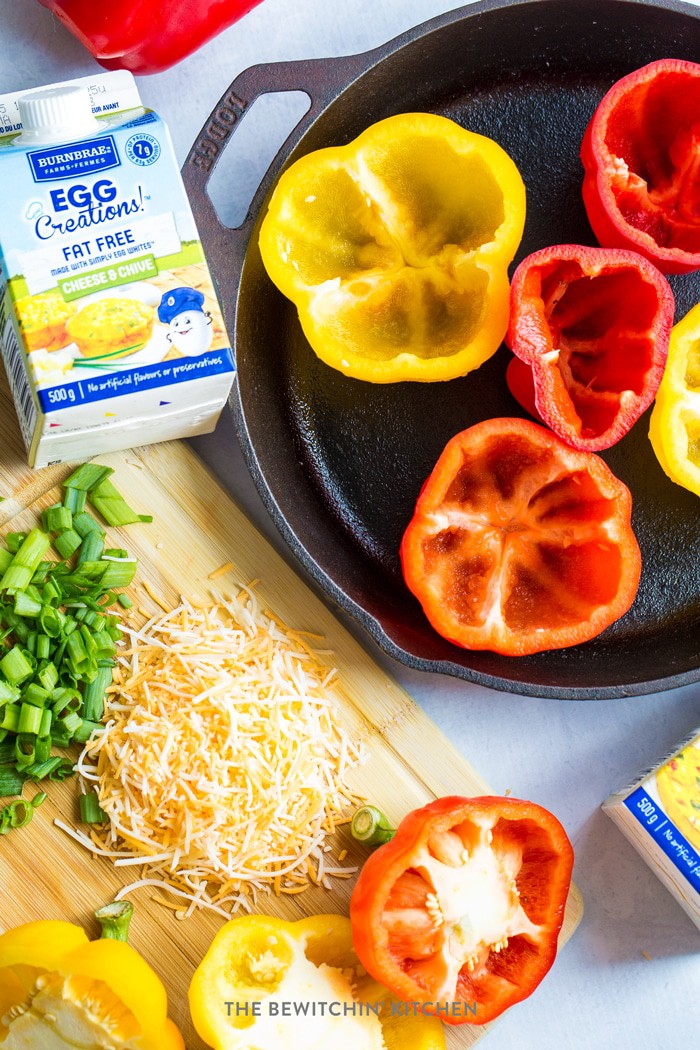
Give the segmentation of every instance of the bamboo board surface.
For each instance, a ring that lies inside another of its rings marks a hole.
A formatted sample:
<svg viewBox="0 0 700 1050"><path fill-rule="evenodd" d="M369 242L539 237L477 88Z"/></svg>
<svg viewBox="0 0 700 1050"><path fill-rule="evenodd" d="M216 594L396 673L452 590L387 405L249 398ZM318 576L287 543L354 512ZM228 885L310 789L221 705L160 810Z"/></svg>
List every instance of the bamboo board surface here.
<svg viewBox="0 0 700 1050"><path fill-rule="evenodd" d="M238 585L261 579L255 590L262 604L294 628L324 636L320 648L333 651L329 661L337 668L342 685L341 718L354 737L363 741L369 758L358 770L352 786L381 806L393 821L438 796L488 794L487 785L405 692L387 676L251 524L185 443L174 442L98 458L116 469L115 482L132 507L154 515L154 523L107 530L109 535L139 558L137 582L131 590L139 605L158 611L142 587L146 579L157 593L176 605L179 595L204 600L213 591L235 593ZM94 858L52 823L56 816L74 824L78 784L71 780L49 787L49 797L28 828L0 839L0 928L44 918L65 919L83 925L92 937L98 934L92 911L111 900L120 887L135 879L134 869L115 869L109 860ZM187 989L192 975L223 920L210 912L199 912L182 921L152 898L161 892L145 886L131 895L137 909L130 942L154 966L167 987L171 1015L183 1032L188 1050L205 1050L193 1029L187 1007ZM12 530L34 525L37 512L58 498L56 486L72 469L64 465L33 472L26 465L24 450L4 378L0 390L0 515L0 526L12 523ZM260 898L258 909L291 920L318 913L346 913L353 880L334 880L332 892L317 886L298 896ZM490 1027L465 1025L446 1031L449 1050L473 1046ZM560 943L570 938L583 913L580 893L572 886ZM337 831L338 849L348 848L347 864L361 864L367 853L342 828ZM236 568L212 584L207 575L229 560Z"/></svg>

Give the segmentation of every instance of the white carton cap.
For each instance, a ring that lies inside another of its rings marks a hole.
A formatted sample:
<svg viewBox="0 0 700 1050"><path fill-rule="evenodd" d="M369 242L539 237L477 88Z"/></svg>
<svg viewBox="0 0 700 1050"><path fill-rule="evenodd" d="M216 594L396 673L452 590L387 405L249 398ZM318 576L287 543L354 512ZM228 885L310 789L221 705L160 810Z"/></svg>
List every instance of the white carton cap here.
<svg viewBox="0 0 700 1050"><path fill-rule="evenodd" d="M50 143L85 137L95 133L100 124L93 115L90 95L86 88L77 86L66 86L41 90L24 95L18 101L21 122L23 129L17 142L22 145Z"/></svg>

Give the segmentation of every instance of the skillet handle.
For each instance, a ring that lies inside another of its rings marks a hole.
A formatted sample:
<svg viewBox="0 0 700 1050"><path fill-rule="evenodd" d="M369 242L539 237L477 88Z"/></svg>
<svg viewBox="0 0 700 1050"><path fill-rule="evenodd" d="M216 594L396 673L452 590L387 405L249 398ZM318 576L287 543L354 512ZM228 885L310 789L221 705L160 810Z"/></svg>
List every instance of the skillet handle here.
<svg viewBox="0 0 700 1050"><path fill-rule="evenodd" d="M250 67L241 72L218 102L187 156L181 171L205 252L216 272L216 281L228 328L233 329L233 302L257 208L257 201L253 202L242 225L237 228L226 227L220 222L208 192L208 183L217 164L251 105L259 96L272 92L301 90L308 95L311 102L310 107L290 134L281 148L290 151L321 112L352 79L366 68L367 56L362 54L330 59L318 59L262 64Z"/></svg>

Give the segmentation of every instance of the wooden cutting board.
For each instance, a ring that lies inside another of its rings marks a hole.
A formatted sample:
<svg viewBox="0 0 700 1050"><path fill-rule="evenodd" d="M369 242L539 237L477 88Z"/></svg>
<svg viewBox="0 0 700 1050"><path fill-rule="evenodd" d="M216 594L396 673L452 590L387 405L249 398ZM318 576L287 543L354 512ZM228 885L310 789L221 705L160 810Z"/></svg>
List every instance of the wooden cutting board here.
<svg viewBox="0 0 700 1050"><path fill-rule="evenodd" d="M177 442L99 457L116 470L114 481L131 506L154 515L154 522L108 532L140 560L137 581L131 592L138 605L158 611L142 585L147 579L156 593L176 604L179 594L204 600L214 589L235 594L236 586L260 579L256 589L264 608L271 609L290 626L325 637L319 647L333 651L330 660L342 680L341 717L352 733L364 742L368 759L355 776L354 785L397 822L406 812L442 795L488 793L487 785L412 700L378 666L257 531L186 444ZM134 869L116 870L107 859L94 858L52 823L56 816L75 823L77 786L74 780L48 788L49 797L27 828L0 839L0 928L44 918L66 919L83 925L92 937L99 934L92 913L134 877ZM154 966L167 987L171 1015L183 1032L188 1050L204 1050L204 1044L195 1033L187 1010L187 989L192 975L223 920L205 911L179 922L173 911L153 901L161 893L146 886L131 895L137 909L130 942ZM23 530L35 523L37 512L60 497L57 485L71 470L64 465L33 472L26 466L24 450L3 376L0 399L0 524ZM264 898L259 909L291 920L318 913L346 913L353 880L335 880L332 892L317 886L298 896ZM465 1025L447 1031L450 1050L472 1046L489 1028ZM572 886L560 943L570 938L583 913L580 893ZM361 864L366 855L342 828L337 832L349 853L346 864ZM229 560L236 568L213 583L207 576Z"/></svg>

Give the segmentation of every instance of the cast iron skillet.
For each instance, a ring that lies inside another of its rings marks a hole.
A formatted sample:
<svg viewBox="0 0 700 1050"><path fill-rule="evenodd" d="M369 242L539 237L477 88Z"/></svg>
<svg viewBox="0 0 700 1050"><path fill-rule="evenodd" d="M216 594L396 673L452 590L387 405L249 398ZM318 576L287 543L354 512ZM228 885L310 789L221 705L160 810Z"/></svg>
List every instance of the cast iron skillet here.
<svg viewBox="0 0 700 1050"><path fill-rule="evenodd" d="M700 10L674 0L486 0L437 18L364 55L252 67L243 72L221 99L188 156L183 173L235 347L239 377L230 402L247 463L268 510L293 552L324 590L363 625L388 653L414 668L443 672L483 685L531 695L567 698L598 698L648 693L700 679L700 540L698 536L698 498L667 480L648 445L646 417L604 458L634 493L634 525L644 560L643 582L631 612L597 639L577 647L518 659L458 649L436 635L402 582L397 551L421 485L449 437L487 416L522 415L503 380L509 353L504 347L478 371L449 383L373 385L346 378L318 361L303 337L295 311L265 276L257 246L258 227L272 186L285 164L314 149L347 142L373 122L400 111L425 110L440 113L495 139L511 154L522 172L528 193L528 219L518 259L543 246L566 242L595 244L581 201L578 150L584 128L599 99L617 78L657 57L681 57L700 62ZM247 108L261 93L303 89L311 97L310 109L280 151L259 188L244 226L233 231L220 225L206 190L212 169ZM680 317L700 299L700 280L698 274L672 279Z"/></svg>

